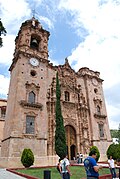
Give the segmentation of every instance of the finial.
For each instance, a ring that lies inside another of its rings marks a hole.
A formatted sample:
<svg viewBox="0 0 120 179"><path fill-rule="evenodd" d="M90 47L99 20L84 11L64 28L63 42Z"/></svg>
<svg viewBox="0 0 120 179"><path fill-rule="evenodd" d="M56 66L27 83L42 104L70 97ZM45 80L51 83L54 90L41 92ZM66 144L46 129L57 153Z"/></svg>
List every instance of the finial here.
<svg viewBox="0 0 120 179"><path fill-rule="evenodd" d="M32 11L33 15L32 20L32 24L34 28L36 24L35 23L35 17L36 11L35 10L35 6L34 4L34 9Z"/></svg>
<svg viewBox="0 0 120 179"><path fill-rule="evenodd" d="M33 18L35 18L36 11L35 10L35 9L32 10Z"/></svg>
<svg viewBox="0 0 120 179"><path fill-rule="evenodd" d="M65 64L68 64L68 58L66 56L65 60Z"/></svg>

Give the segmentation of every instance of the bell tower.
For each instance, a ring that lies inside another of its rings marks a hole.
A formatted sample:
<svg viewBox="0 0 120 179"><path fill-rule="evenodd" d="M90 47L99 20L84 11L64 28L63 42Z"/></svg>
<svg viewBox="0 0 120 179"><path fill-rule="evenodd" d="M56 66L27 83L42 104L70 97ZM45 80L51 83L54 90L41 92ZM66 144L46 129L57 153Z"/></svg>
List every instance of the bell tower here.
<svg viewBox="0 0 120 179"><path fill-rule="evenodd" d="M20 160L21 154L24 148L30 148L33 152L35 157L40 159L41 156L47 157L47 118L46 103L47 83L45 79L49 77L48 76L47 67L49 63L48 58L48 41L50 33L42 28L41 24L33 16L33 18L24 22L21 26L17 36L15 40L15 48L14 57L11 65L9 70L11 76L10 81L8 98L6 115L4 133L1 150L1 156L4 157L4 161L8 162L7 166L16 166L16 163L21 163ZM37 164L37 159L35 160Z"/></svg>
<svg viewBox="0 0 120 179"><path fill-rule="evenodd" d="M23 23L18 34L18 35L15 40L15 44L16 46L14 56L15 57L17 56L19 52L30 54L31 56L35 56L39 58L48 59L48 41L49 35L50 35L48 31L44 30L39 22L34 17L30 20L28 20Z"/></svg>

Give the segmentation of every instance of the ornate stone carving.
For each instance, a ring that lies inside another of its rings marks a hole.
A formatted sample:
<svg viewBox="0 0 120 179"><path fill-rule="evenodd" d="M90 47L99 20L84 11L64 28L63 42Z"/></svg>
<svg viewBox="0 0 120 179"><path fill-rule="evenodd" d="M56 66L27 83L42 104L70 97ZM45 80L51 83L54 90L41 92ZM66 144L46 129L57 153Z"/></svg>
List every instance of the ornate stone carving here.
<svg viewBox="0 0 120 179"><path fill-rule="evenodd" d="M22 100L20 101L20 105L22 105L24 107L30 108L34 108L42 110L43 106L42 104L38 103L30 103L24 100Z"/></svg>

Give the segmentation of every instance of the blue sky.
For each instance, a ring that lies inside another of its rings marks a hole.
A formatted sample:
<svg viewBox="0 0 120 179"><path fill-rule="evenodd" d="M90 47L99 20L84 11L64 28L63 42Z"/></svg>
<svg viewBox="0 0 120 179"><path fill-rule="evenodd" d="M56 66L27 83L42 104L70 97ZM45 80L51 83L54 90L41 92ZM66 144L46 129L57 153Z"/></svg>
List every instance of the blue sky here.
<svg viewBox="0 0 120 179"><path fill-rule="evenodd" d="M7 35L3 39L4 46L0 50L0 98L7 98L9 82L10 75L8 70L12 61L15 46L14 45L14 40L17 34L22 22L26 20L31 18L33 14L33 10L35 9L35 16L41 23L44 28L50 32L49 45L49 60L55 65L64 63L64 59L68 57L69 62L72 67L77 72L79 68L86 67L90 68L92 70L100 72L100 77L104 79L103 86L107 110L110 128L113 129L118 129L120 121L120 95L119 91L120 87L120 0L76 0L10 0L0 0L0 17L2 20L7 31Z"/></svg>

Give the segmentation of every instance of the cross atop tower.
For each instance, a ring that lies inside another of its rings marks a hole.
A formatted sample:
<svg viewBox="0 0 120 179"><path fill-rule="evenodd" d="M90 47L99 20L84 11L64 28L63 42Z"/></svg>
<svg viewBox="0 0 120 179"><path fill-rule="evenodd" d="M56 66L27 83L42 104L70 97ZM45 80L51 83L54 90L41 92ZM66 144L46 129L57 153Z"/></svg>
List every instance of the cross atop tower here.
<svg viewBox="0 0 120 179"><path fill-rule="evenodd" d="M33 16L35 19L35 14L37 14L35 10L35 7L32 11Z"/></svg>

